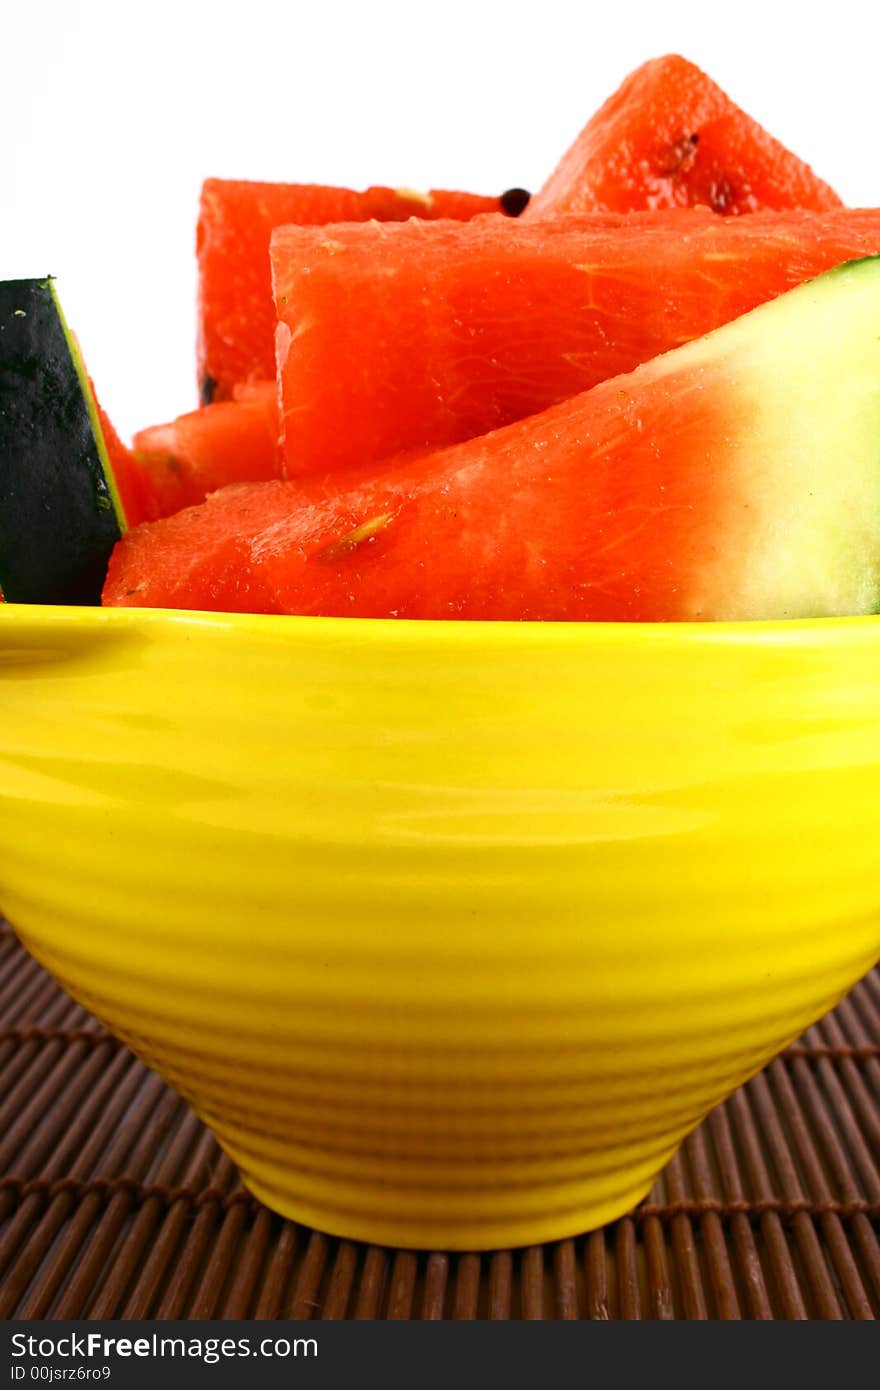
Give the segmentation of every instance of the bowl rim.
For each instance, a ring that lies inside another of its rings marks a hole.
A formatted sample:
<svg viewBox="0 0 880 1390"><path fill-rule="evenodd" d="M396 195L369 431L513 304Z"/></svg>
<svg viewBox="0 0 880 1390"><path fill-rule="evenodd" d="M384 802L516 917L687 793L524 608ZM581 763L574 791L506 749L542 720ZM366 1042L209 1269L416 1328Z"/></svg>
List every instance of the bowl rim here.
<svg viewBox="0 0 880 1390"><path fill-rule="evenodd" d="M880 640L880 614L763 620L684 622L579 622L575 621L422 619L298 615L161 608L46 605L0 602L0 644L5 630L21 637L69 631L80 636L153 636L182 629L201 629L220 634L268 638L312 639L321 644L370 643L419 646L444 645L523 648L656 645L809 646Z"/></svg>

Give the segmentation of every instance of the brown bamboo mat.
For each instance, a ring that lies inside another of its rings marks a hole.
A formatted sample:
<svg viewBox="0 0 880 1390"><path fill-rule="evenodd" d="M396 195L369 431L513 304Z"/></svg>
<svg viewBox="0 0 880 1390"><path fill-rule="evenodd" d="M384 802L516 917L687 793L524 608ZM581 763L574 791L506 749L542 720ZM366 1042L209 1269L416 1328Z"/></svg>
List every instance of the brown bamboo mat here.
<svg viewBox="0 0 880 1390"><path fill-rule="evenodd" d="M584 1237L527 1249L479 1255L394 1251L330 1238L274 1216L240 1187L235 1169L188 1107L71 1000L24 952L7 925L0 923L0 1318L325 1318L872 1319L880 1315L880 967L836 1010L707 1119L661 1176L646 1203L625 1219Z"/></svg>

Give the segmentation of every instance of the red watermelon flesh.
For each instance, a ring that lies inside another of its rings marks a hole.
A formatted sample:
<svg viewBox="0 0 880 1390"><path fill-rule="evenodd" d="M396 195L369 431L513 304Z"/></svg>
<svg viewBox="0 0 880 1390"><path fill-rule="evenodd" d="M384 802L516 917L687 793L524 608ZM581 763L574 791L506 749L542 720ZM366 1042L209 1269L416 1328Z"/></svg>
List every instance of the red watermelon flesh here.
<svg viewBox="0 0 880 1390"><path fill-rule="evenodd" d="M275 227L285 224L319 225L367 220L400 221L411 217L467 219L481 212L500 211L501 199L438 189L422 195L412 190L375 187L359 192L343 188L207 179L202 188L197 235L199 285L198 371L203 403L230 398L234 384L274 377L274 316L268 252L270 234Z"/></svg>
<svg viewBox="0 0 880 1390"><path fill-rule="evenodd" d="M750 213L760 209L800 208L822 210L841 206L841 199L811 169L748 116L700 69L677 54L651 60L630 74L587 124L540 191L532 199L523 216L531 220L566 211L655 209L702 204L723 215Z"/></svg>
<svg viewBox="0 0 880 1390"><path fill-rule="evenodd" d="M402 452L452 444L528 416L710 330L844 260L880 251L880 210L766 213L735 220L683 208L662 213L566 215L538 224L484 217L467 224L444 222L277 229L272 254L279 320L279 360L283 397L286 474L290 477L350 468L373 469L378 462Z"/></svg>
<svg viewBox="0 0 880 1390"><path fill-rule="evenodd" d="M106 413L95 398L96 409L127 526L134 527L145 521L153 521L166 514L161 509L148 472L121 440Z"/></svg>
<svg viewBox="0 0 880 1390"><path fill-rule="evenodd" d="M275 382L253 383L233 388L233 400L214 403L164 424L150 427L135 435L133 442L137 462L148 476L159 516L165 516L203 501L207 494L232 482L263 480L280 476L277 394Z"/></svg>
<svg viewBox="0 0 880 1390"><path fill-rule="evenodd" d="M880 580L880 480L876 465L880 336L880 257L838 268L704 337L542 413L320 499L313 486L282 482L236 486L215 493L202 506L128 534L114 550L103 600L110 604L416 619L665 620L774 618L877 611Z"/></svg>
<svg viewBox="0 0 880 1390"><path fill-rule="evenodd" d="M126 526L130 528L147 521L155 520L163 515L159 507L148 476L130 449L123 443L106 411L99 401L92 377L87 374L88 385L103 438L118 498L122 508ZM76 334L71 334L73 340L81 356L83 355Z"/></svg>

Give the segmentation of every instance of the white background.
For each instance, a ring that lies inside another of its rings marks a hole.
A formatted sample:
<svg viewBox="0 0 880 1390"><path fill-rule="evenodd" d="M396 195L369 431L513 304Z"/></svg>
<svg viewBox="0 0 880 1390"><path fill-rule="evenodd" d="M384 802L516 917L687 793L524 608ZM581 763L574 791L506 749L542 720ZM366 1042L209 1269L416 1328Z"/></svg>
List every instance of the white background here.
<svg viewBox="0 0 880 1390"><path fill-rule="evenodd" d="M0 277L56 274L69 319L80 339L100 396L123 434L194 406L194 230L200 181L209 175L365 186L370 183L499 192L509 185L538 186L588 117L628 71L649 57L676 50L700 64L749 112L814 166L852 205L880 204L878 5L759 4L752 0L590 4L543 0L446 0L433 4L343 0L131 3L89 0L0 0Z"/></svg>

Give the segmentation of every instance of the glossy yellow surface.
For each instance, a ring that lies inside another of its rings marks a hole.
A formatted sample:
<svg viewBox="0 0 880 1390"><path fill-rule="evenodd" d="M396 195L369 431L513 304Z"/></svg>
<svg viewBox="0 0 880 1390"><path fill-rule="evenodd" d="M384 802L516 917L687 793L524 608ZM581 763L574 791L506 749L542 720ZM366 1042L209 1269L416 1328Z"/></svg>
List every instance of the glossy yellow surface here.
<svg viewBox="0 0 880 1390"><path fill-rule="evenodd" d="M26 944L66 987L190 1100L266 1203L319 1229L380 1242L450 1249L503 1246L564 1236L608 1220L631 1206L701 1116L823 1012L880 957L880 620L870 619L718 626L435 624L13 607L0 610L0 902Z"/></svg>

